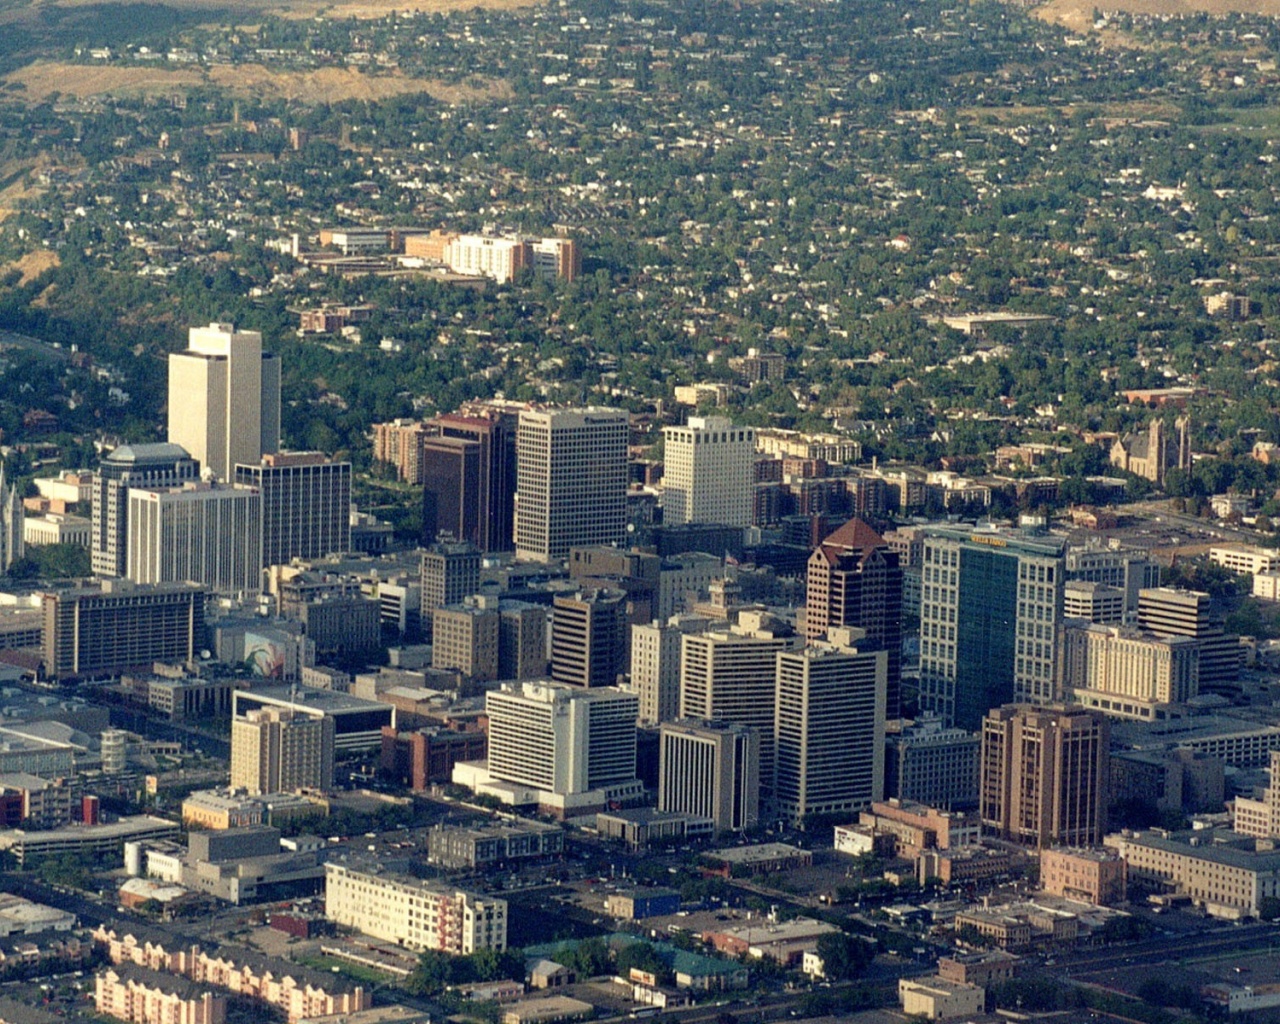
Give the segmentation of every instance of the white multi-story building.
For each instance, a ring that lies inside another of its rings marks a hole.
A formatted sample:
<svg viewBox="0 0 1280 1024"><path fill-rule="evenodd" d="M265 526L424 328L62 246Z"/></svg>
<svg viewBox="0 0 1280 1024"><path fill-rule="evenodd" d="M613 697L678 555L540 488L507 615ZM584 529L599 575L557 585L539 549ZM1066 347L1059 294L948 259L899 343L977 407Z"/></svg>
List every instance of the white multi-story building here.
<svg viewBox="0 0 1280 1024"><path fill-rule="evenodd" d="M505 951L507 940L507 901L410 878L387 875L331 862L326 865L325 892L326 917L331 921L370 936L414 950L430 950L466 956L481 950Z"/></svg>
<svg viewBox="0 0 1280 1024"><path fill-rule="evenodd" d="M566 558L571 547L623 543L626 525L628 414L624 411L597 408L521 411L517 433L517 495L515 519L516 557L543 562Z"/></svg>
<svg viewBox="0 0 1280 1024"><path fill-rule="evenodd" d="M756 728L760 734L762 789L772 788L776 689L776 655L795 646L795 638L776 635L765 627L764 616L754 612L741 612L738 624L730 630L685 635L682 639L681 696L680 718L728 722Z"/></svg>
<svg viewBox="0 0 1280 1024"><path fill-rule="evenodd" d="M883 798L885 722L888 663L886 651L858 651L854 645L854 630L835 626L828 632L829 642L814 641L802 649L776 654L776 684L774 798L779 814L797 823L809 816L856 812Z"/></svg>
<svg viewBox="0 0 1280 1024"><path fill-rule="evenodd" d="M735 426L728 418L714 417L690 417L687 425L664 428L664 472L662 486L664 521L668 523L713 523L746 527L753 523L753 469L755 457L755 432L752 428Z"/></svg>
<svg viewBox="0 0 1280 1024"><path fill-rule="evenodd" d="M1211 562L1235 573L1255 575L1280 571L1280 553L1274 550L1242 545L1211 547L1209 554Z"/></svg>
<svg viewBox="0 0 1280 1024"><path fill-rule="evenodd" d="M278 450L280 429L280 367L277 357L263 352L260 332L238 331L230 324L211 323L208 327L190 329L188 349L169 356L168 405L168 440L185 448L205 472L212 472L219 480L230 481L236 464L256 465L263 454Z"/></svg>
<svg viewBox="0 0 1280 1024"><path fill-rule="evenodd" d="M750 727L723 723L664 723L660 731L660 757L658 811L675 812L711 820L718 831L751 829L757 824L759 808L759 733Z"/></svg>
<svg viewBox="0 0 1280 1024"><path fill-rule="evenodd" d="M681 668L682 639L685 634L702 632L712 621L702 616L681 615L671 617L667 622L657 621L631 627L631 650L630 683L639 700L639 722L649 724L675 720L680 714Z"/></svg>
<svg viewBox="0 0 1280 1024"><path fill-rule="evenodd" d="M1063 694L1071 700L1111 716L1151 720L1161 715L1161 709L1171 704L1184 703L1198 693L1200 651L1196 640L1183 636L1161 637L1128 627L1081 623L1068 625L1062 632L1060 661Z"/></svg>
<svg viewBox="0 0 1280 1024"><path fill-rule="evenodd" d="M1126 610L1125 592L1121 589L1107 584L1081 580L1068 580L1064 586L1063 617L1067 619L1082 619L1099 624L1119 624L1124 622Z"/></svg>
<svg viewBox="0 0 1280 1024"><path fill-rule="evenodd" d="M487 692L485 709L489 719L487 762L462 764L455 768L452 780L512 804L536 804L550 813L565 814L572 810L601 809L610 801L635 798L643 788L636 778L636 727L638 703L635 695L610 686L585 689L547 681L530 681Z"/></svg>
<svg viewBox="0 0 1280 1024"><path fill-rule="evenodd" d="M262 585L261 497L255 488L190 482L179 488L154 489L130 488L128 498L128 578L139 583L195 581L221 594L256 593Z"/></svg>

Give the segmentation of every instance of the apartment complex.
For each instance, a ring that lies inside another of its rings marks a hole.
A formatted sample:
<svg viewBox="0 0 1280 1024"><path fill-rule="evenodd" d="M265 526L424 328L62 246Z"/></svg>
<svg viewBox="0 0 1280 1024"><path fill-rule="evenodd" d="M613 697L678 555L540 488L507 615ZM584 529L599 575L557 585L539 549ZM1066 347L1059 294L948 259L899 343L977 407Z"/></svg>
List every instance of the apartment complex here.
<svg viewBox="0 0 1280 1024"><path fill-rule="evenodd" d="M985 828L999 837L1043 848L1050 845L1087 846L1099 844L1104 833L1109 781L1109 726L1104 716L1080 708L1010 705L991 710L983 720L980 789L980 812Z"/></svg>
<svg viewBox="0 0 1280 1024"><path fill-rule="evenodd" d="M97 1013L135 1024L225 1024L228 998L225 994L216 994L207 987L184 978L144 968L129 965L116 968L108 968L94 978L94 1006Z"/></svg>
<svg viewBox="0 0 1280 1024"><path fill-rule="evenodd" d="M987 710L1013 700L1043 702L1055 699L1057 631L1062 615L1065 543L1049 537L1016 530L966 530L950 527L932 527L926 530L921 584L920 701L922 708L940 713L946 724L977 731Z"/></svg>
<svg viewBox="0 0 1280 1024"><path fill-rule="evenodd" d="M745 527L753 524L753 474L755 457L755 430L736 426L725 417L690 417L686 425L664 428L662 496L663 518L666 523L713 523Z"/></svg>
<svg viewBox="0 0 1280 1024"><path fill-rule="evenodd" d="M326 865L325 892L326 916L332 921L370 936L415 950L430 950L465 956L486 949L504 951L507 943L507 901L444 887L413 878L388 875L332 862Z"/></svg>
<svg viewBox="0 0 1280 1024"><path fill-rule="evenodd" d="M516 556L528 560L546 562L564 559L572 547L624 542L626 519L628 414L622 410L587 408L581 409L521 411L517 433L517 501L515 517Z"/></svg>
<svg viewBox="0 0 1280 1024"><path fill-rule="evenodd" d="M238 331L230 324L212 323L206 327L190 329L187 350L169 355L168 442L182 446L207 471L226 483L232 480L235 465L257 465L263 454L277 451L280 442L280 365L277 357L263 352L261 334L251 331Z"/></svg>

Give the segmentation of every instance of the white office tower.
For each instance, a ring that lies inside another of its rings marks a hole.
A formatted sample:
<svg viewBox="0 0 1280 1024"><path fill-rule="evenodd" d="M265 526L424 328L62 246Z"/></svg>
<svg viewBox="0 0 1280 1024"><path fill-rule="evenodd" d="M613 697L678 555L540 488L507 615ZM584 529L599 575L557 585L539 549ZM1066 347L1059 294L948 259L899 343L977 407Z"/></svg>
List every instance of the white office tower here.
<svg viewBox="0 0 1280 1024"><path fill-rule="evenodd" d="M711 820L716 831L741 831L753 828L758 822L759 800L759 733L750 727L725 723L663 723L660 730L660 757L658 810L685 814Z"/></svg>
<svg viewBox="0 0 1280 1024"><path fill-rule="evenodd" d="M753 523L755 429L737 426L724 417L690 417L687 426L664 427L664 472L662 484L663 521L669 524L697 522L747 527Z"/></svg>
<svg viewBox="0 0 1280 1024"><path fill-rule="evenodd" d="M154 489L132 488L128 491L128 578L138 583L197 582L220 594L232 595L258 592L262 586L262 516L259 492L253 488L205 483L189 483L181 487Z"/></svg>
<svg viewBox="0 0 1280 1024"><path fill-rule="evenodd" d="M200 463L202 471L214 473L221 481L231 481L235 464L256 465L263 454L278 451L280 428L280 366L275 356L263 353L260 332L236 331L231 324L212 323L207 327L189 329L189 349L169 356L168 407L168 440L185 448Z"/></svg>
<svg viewBox="0 0 1280 1024"><path fill-rule="evenodd" d="M488 761L457 765L452 780L516 806L537 806L543 812L562 816L602 810L610 803L636 799L644 789L636 777L636 722L638 703L634 694L614 688L583 689L544 680L505 685L486 694L486 712L489 718Z"/></svg>
<svg viewBox="0 0 1280 1024"><path fill-rule="evenodd" d="M571 547L623 543L626 531L628 413L619 410L588 408L584 409L521 411L517 431L517 493L515 519L516 558L544 562L566 558Z"/></svg>
<svg viewBox="0 0 1280 1024"><path fill-rule="evenodd" d="M728 722L753 727L760 733L761 787L767 791L771 788L773 767L776 672L776 655L792 648L798 641L774 630L771 615L754 610L739 612L739 622L727 632L714 631L699 635L685 635L682 640L681 697L681 718Z"/></svg>
<svg viewBox="0 0 1280 1024"><path fill-rule="evenodd" d="M860 652L853 646L855 630L845 627L829 630L830 642L813 642L803 649L777 654L777 692L774 803L780 816L798 825L811 816L849 815L883 798L887 652L879 651Z"/></svg>
<svg viewBox="0 0 1280 1024"><path fill-rule="evenodd" d="M682 638L687 634L703 632L713 621L707 617L694 615L674 615L667 622L656 621L631 627L630 683L639 700L639 722L645 725L674 720L680 716L681 663Z"/></svg>

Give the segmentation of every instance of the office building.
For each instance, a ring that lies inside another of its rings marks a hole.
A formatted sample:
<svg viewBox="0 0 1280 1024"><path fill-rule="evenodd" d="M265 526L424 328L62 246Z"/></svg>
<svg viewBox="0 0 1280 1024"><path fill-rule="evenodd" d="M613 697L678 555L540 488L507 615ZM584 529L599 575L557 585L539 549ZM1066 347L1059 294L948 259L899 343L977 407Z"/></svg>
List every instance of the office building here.
<svg viewBox="0 0 1280 1024"><path fill-rule="evenodd" d="M1018 530L933 527L926 530L922 582L919 697L921 708L939 713L946 724L977 731L987 710L1013 700L1036 702L1052 701L1055 697L1057 630L1062 616L1065 543L1059 540Z"/></svg>
<svg viewBox="0 0 1280 1024"><path fill-rule="evenodd" d="M107 580L101 584L47 592L40 595L44 620L43 643L43 668L48 679L115 676L128 669L149 668L156 662L192 663L205 642L205 588L195 583L134 584L123 580Z"/></svg>
<svg viewBox="0 0 1280 1024"><path fill-rule="evenodd" d="M773 798L779 815L797 825L812 817L856 812L883 798L885 722L888 657L884 650L862 651L856 648L854 631L848 627L832 627L826 641L813 641L799 650L778 652Z"/></svg>
<svg viewBox="0 0 1280 1024"><path fill-rule="evenodd" d="M382 728L395 726L395 709L389 704L364 699L337 691L307 688L265 687L260 689L238 690L233 694L233 719L247 718L250 711L260 709L275 709L306 714L316 718L331 718L335 756L362 753L380 753L382 746Z"/></svg>
<svg viewBox="0 0 1280 1024"><path fill-rule="evenodd" d="M1264 573L1274 573L1280 571L1280 553L1274 550L1247 545L1230 545L1210 548L1209 554L1211 562L1238 574L1258 575Z"/></svg>
<svg viewBox="0 0 1280 1024"><path fill-rule="evenodd" d="M437 609L433 615L432 667L438 669L455 669L472 681L491 681L499 678L500 654L500 620L498 597L485 595L467 598L464 604Z"/></svg>
<svg viewBox="0 0 1280 1024"><path fill-rule="evenodd" d="M128 567L128 492L131 487L163 489L180 486L199 479L199 465L180 445L164 443L119 446L102 459L93 484L91 526L91 554L93 575L105 578L126 576Z"/></svg>
<svg viewBox="0 0 1280 1024"><path fill-rule="evenodd" d="M517 823L497 822L467 826L436 825L428 833L428 858L430 863L449 869L486 869L498 864L557 857L563 853L565 831L560 826L530 821L521 821Z"/></svg>
<svg viewBox="0 0 1280 1024"><path fill-rule="evenodd" d="M1238 833L1264 839L1280 838L1280 752L1272 752L1270 760L1270 785L1263 790L1260 800L1238 795L1231 806L1233 830Z"/></svg>
<svg viewBox="0 0 1280 1024"><path fill-rule="evenodd" d="M459 765L454 771L453 780L512 804L536 804L548 813L559 815L601 810L612 800L633 799L644 789L636 778L636 696L613 688L583 689L545 681L505 685L486 694L486 712L489 718L488 763L482 766Z"/></svg>
<svg viewBox="0 0 1280 1024"><path fill-rule="evenodd" d="M865 631L865 638L858 643L861 650L876 648L886 651L888 660L887 718L898 718L900 705L903 576L898 556L878 533L861 520L854 518L828 536L809 558L807 569L804 623L804 634L808 640L822 639L830 628L852 626Z"/></svg>
<svg viewBox="0 0 1280 1024"><path fill-rule="evenodd" d="M198 582L214 593L229 595L255 593L262 588L262 510L260 494L254 488L190 481L180 488L160 489L129 488L128 537L128 579L145 584L185 581Z"/></svg>
<svg viewBox="0 0 1280 1024"><path fill-rule="evenodd" d="M585 688L615 686L626 663L628 631L626 594L620 590L603 588L580 591L574 595L554 598L551 627L551 678L557 682Z"/></svg>
<svg viewBox="0 0 1280 1024"><path fill-rule="evenodd" d="M1114 717L1150 720L1168 715L1170 706L1185 703L1198 693L1200 651L1195 640L1185 636L1160 636L1131 627L1087 624L1082 620L1068 620L1062 631L1060 659L1061 692L1072 701Z"/></svg>
<svg viewBox="0 0 1280 1024"><path fill-rule="evenodd" d="M499 656L498 679L522 681L546 676L547 668L547 609L543 606L515 600L499 600Z"/></svg>
<svg viewBox="0 0 1280 1024"><path fill-rule="evenodd" d="M1010 705L991 710L983 720L980 792L980 812L985 829L1001 838L1043 848L1050 845L1089 846L1100 843L1105 830L1109 782L1109 726L1102 715L1076 707L1036 707L1028 705Z"/></svg>
<svg viewBox="0 0 1280 1024"><path fill-rule="evenodd" d="M664 427L662 502L664 523L713 523L744 527L752 525L754 484L755 430L737 426L725 417L690 417L685 426Z"/></svg>
<svg viewBox="0 0 1280 1024"><path fill-rule="evenodd" d="M333 718L280 707L265 707L249 710L232 720L230 784L233 789L243 788L251 795L294 792L305 789L325 791L332 787L335 743Z"/></svg>
<svg viewBox="0 0 1280 1024"><path fill-rule="evenodd" d="M365 870L343 864L326 864L325 893L325 913L330 921L372 937L417 951L429 950L466 956L482 950L505 951L507 939L507 901L451 888L413 878L380 873L376 868Z"/></svg>
<svg viewBox="0 0 1280 1024"><path fill-rule="evenodd" d="M628 414L620 410L588 408L584 409L521 411L517 433L518 493L515 521L516 554L519 558L543 562L562 560L572 547L599 544L621 544L625 539L626 519Z"/></svg>
<svg viewBox="0 0 1280 1024"><path fill-rule="evenodd" d="M422 596L421 605L424 612L460 603L478 591L482 556L477 546L464 541L442 540L425 549L422 554L421 565Z"/></svg>
<svg viewBox="0 0 1280 1024"><path fill-rule="evenodd" d="M418 792L430 790L433 783L447 783L451 778L454 766L460 762L484 760L487 755L487 735L482 731L456 731L440 727L429 727L410 732L399 732L391 727L384 727L382 734L381 768L402 784Z"/></svg>
<svg viewBox="0 0 1280 1024"><path fill-rule="evenodd" d="M756 611L740 613L738 624L727 631L711 631L701 634L687 634L682 637L680 718L723 721L755 728L760 735L761 789L771 793L773 783L777 654L795 647L795 639L774 629L771 617Z"/></svg>
<svg viewBox="0 0 1280 1024"><path fill-rule="evenodd" d="M1160 568L1145 552L1092 544L1081 547L1070 547L1066 554L1066 570L1068 580L1088 581L1115 587L1123 591L1126 616L1136 614L1140 589L1160 586Z"/></svg>
<svg viewBox="0 0 1280 1024"><path fill-rule="evenodd" d="M351 463L335 462L320 452L291 452L287 453L266 453L257 465L235 465L235 483L256 489L260 495L261 513L262 565L267 566L287 564L294 558L313 559L350 550Z"/></svg>
<svg viewBox="0 0 1280 1024"><path fill-rule="evenodd" d="M1106 584L1088 581L1068 579L1064 586L1063 619L1081 619L1095 624L1114 625L1122 624L1126 617L1125 593L1122 589Z"/></svg>
<svg viewBox="0 0 1280 1024"><path fill-rule="evenodd" d="M680 715L681 668L682 637L686 634L703 632L713 621L700 615L677 615L664 622L657 620L647 624L632 625L631 631L630 683L639 700L639 720L642 725L676 720Z"/></svg>
<svg viewBox="0 0 1280 1024"><path fill-rule="evenodd" d="M759 734L750 727L725 723L682 722L665 722L660 729L660 765L657 809L661 812L674 812L712 821L715 831L744 831L754 828L759 820Z"/></svg>
<svg viewBox="0 0 1280 1024"><path fill-rule="evenodd" d="M457 539L469 541L485 552L510 551L514 543L514 502L517 478L516 438L517 415L509 410L475 405L464 412L437 416L424 426L431 434L421 442L422 464L420 480L424 485L423 542L429 544L441 533L449 532Z"/></svg>
<svg viewBox="0 0 1280 1024"><path fill-rule="evenodd" d="M221 481L231 481L236 464L257 465L263 454L274 452L279 448L280 420L280 367L277 357L263 352L261 334L251 331L238 331L230 324L211 323L208 327L190 329L187 350L169 355L168 441L183 446L200 464L202 471L211 472Z"/></svg>
<svg viewBox="0 0 1280 1024"><path fill-rule="evenodd" d="M1272 842L1220 830L1201 830L1177 832L1155 829L1149 831L1116 833L1106 837L1105 844L1116 851L1126 864L1129 884L1182 893L1213 916L1237 919L1257 916L1263 899L1280 897L1280 854Z"/></svg>
<svg viewBox="0 0 1280 1024"><path fill-rule="evenodd" d="M1234 691L1238 686L1242 654L1238 636L1225 633L1221 620L1212 614L1208 593L1165 587L1140 590L1138 605L1138 626L1160 637L1184 636L1193 638L1199 646L1198 684L1200 691Z"/></svg>
<svg viewBox="0 0 1280 1024"><path fill-rule="evenodd" d="M961 729L945 727L937 715L923 713L912 723L886 735L885 774L885 796L941 808L976 808L978 795L980 738L977 734Z"/></svg>
<svg viewBox="0 0 1280 1024"><path fill-rule="evenodd" d="M1126 895L1126 864L1113 849L1088 849L1054 848L1042 850L1040 854L1040 886L1049 894L1098 906L1104 906L1124 902Z"/></svg>

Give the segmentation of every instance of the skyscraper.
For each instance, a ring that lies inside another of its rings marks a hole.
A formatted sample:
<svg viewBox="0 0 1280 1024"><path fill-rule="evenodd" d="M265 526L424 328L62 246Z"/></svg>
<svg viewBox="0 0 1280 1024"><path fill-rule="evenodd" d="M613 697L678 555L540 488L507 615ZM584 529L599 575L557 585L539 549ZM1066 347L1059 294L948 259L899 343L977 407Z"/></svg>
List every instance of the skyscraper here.
<svg viewBox="0 0 1280 1024"><path fill-rule="evenodd" d="M138 583L195 581L220 594L254 593L262 589L261 495L254 488L189 481L180 488L155 489L131 488L129 492L128 577Z"/></svg>
<svg viewBox="0 0 1280 1024"><path fill-rule="evenodd" d="M855 646L854 629L833 626L828 641L811 641L805 648L777 653L775 740L773 798L779 815L797 824L812 815L852 814L883 798L884 776L885 706L888 656L884 650L860 651Z"/></svg>
<svg viewBox="0 0 1280 1024"><path fill-rule="evenodd" d="M750 727L725 723L682 722L663 723L660 730L659 747L660 754L658 810L681 813L711 819L716 831L742 831L756 827L759 810L759 734Z"/></svg>
<svg viewBox="0 0 1280 1024"><path fill-rule="evenodd" d="M624 670L628 639L626 593L610 588L599 588L554 598L551 631L551 677L557 682L585 688L614 686L618 676Z"/></svg>
<svg viewBox="0 0 1280 1024"><path fill-rule="evenodd" d="M682 638L685 634L703 632L713 621L703 616L678 615L664 622L655 619L652 623L632 625L631 632L630 682L639 699L639 721L646 724L673 721L680 716L681 662Z"/></svg>
<svg viewBox="0 0 1280 1024"><path fill-rule="evenodd" d="M428 436L422 440L421 472L423 488L422 525L422 543L430 545L443 535L479 546L481 535L480 519L483 507L481 491L481 446L478 442L455 437Z"/></svg>
<svg viewBox="0 0 1280 1024"><path fill-rule="evenodd" d="M518 416L508 409L473 404L463 412L438 416L425 425L438 437L434 443L430 438L423 440L424 536L428 527L426 508L434 502L437 509L437 529L452 529L456 537L474 542L483 551L511 551L514 545L514 504L517 482L516 440ZM454 487L459 480L457 522L469 524L460 532L452 528L446 511L453 508L454 499L446 488ZM440 447L444 441L457 442ZM474 479L471 473L474 457Z"/></svg>
<svg viewBox="0 0 1280 1024"><path fill-rule="evenodd" d="M310 559L348 551L350 546L351 463L336 462L319 452L290 452L286 453L265 453L259 464L235 466L235 483L257 489L261 497L262 562L264 566L288 564L292 558Z"/></svg>
<svg viewBox="0 0 1280 1024"><path fill-rule="evenodd" d="M211 472L223 481L231 481L236 464L255 465L263 454L278 450L280 429L280 369L277 357L262 352L262 337L257 331L236 331L233 325L214 323L205 328L190 328L188 349L169 356L168 409L168 440L185 448L200 464L201 470Z"/></svg>
<svg viewBox="0 0 1280 1024"><path fill-rule="evenodd" d="M1012 701L1049 702L1055 698L1057 629L1062 615L1065 542L1025 531L932 527L926 531L921 585L920 706L939 713L946 724L977 731L987 710Z"/></svg>
<svg viewBox="0 0 1280 1024"><path fill-rule="evenodd" d="M903 575L898 556L878 533L856 517L827 537L809 558L806 584L805 635L808 640L822 639L831 627L853 626L865 631L865 639L859 642L860 650L883 649L887 655L887 681L886 716L897 719L900 709Z"/></svg>
<svg viewBox="0 0 1280 1024"><path fill-rule="evenodd" d="M690 417L686 426L664 427L664 471L662 483L662 503L665 523L707 522L746 527L753 523L755 432L752 428L736 426L725 417Z"/></svg>
<svg viewBox="0 0 1280 1024"><path fill-rule="evenodd" d="M230 784L232 788L244 788L252 795L292 792L301 789L327 790L333 785L334 747L334 721L332 717L279 708L249 710L232 722Z"/></svg>
<svg viewBox="0 0 1280 1024"><path fill-rule="evenodd" d="M982 723L980 812L985 828L1003 838L1042 847L1053 845L1087 846L1100 844L1105 831L1109 778L1109 724L1101 714L1070 706L1038 707L1027 705L1010 705L991 710Z"/></svg>
<svg viewBox="0 0 1280 1024"><path fill-rule="evenodd" d="M92 490L92 569L95 577L124 577L127 571L128 518L128 491L130 487L166 488L179 486L199 478L199 465L184 448L175 444L163 443L119 446L101 460Z"/></svg>
<svg viewBox="0 0 1280 1024"><path fill-rule="evenodd" d="M680 718L722 721L754 727L760 734L761 788L771 791L773 775L777 653L793 648L795 639L772 630L764 613L740 612L739 623L727 632L714 631L701 634L687 634L682 639L681 696Z"/></svg>
<svg viewBox="0 0 1280 1024"><path fill-rule="evenodd" d="M517 557L540 562L556 561L567 557L570 547L623 543L626 525L628 413L610 409L587 408L583 409L521 411L517 435L518 491L515 532Z"/></svg>

